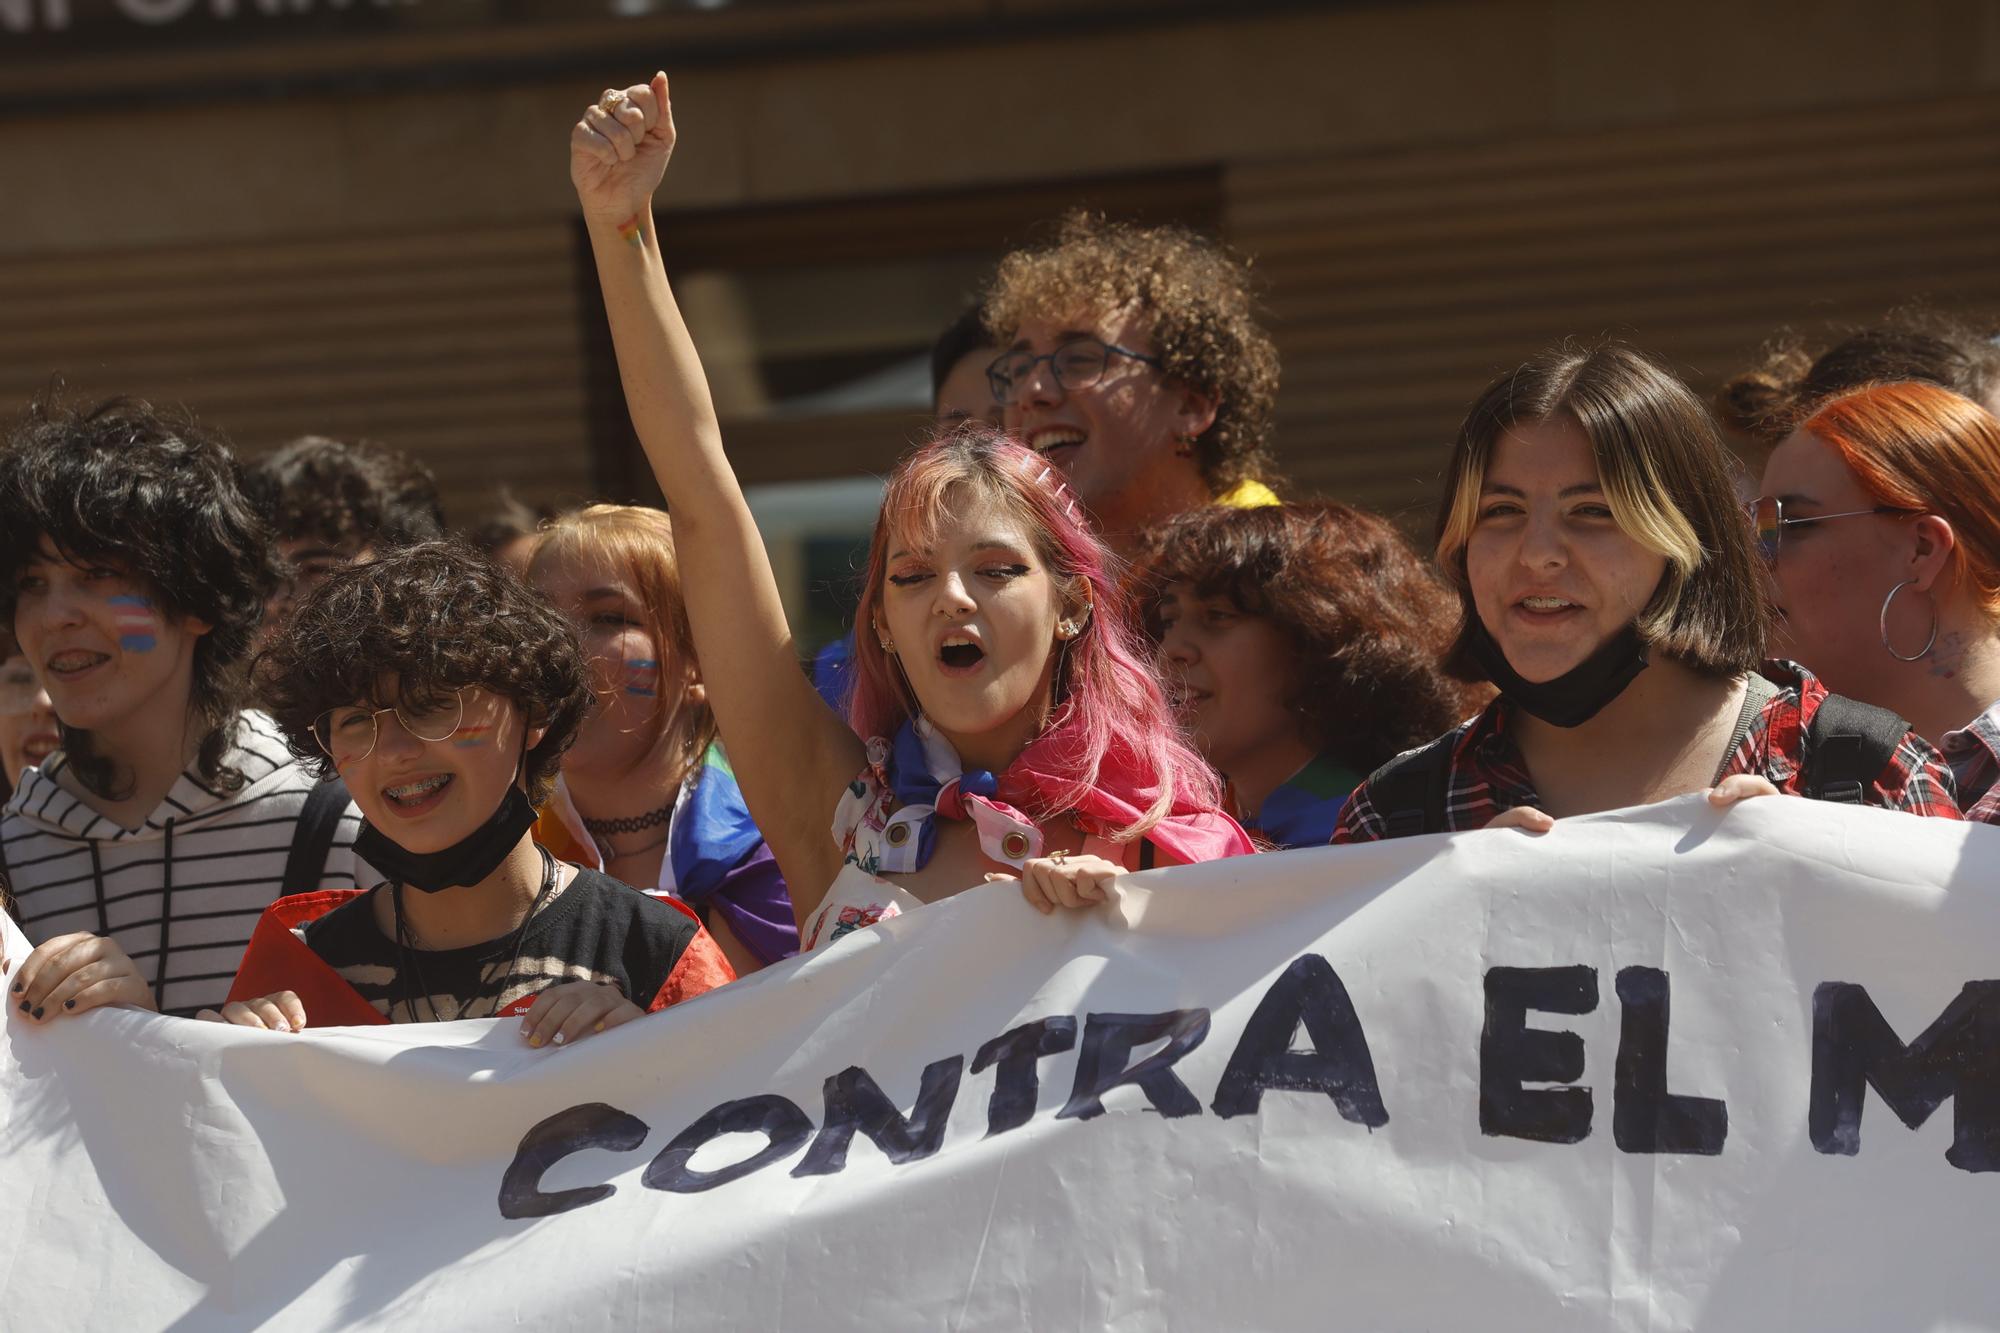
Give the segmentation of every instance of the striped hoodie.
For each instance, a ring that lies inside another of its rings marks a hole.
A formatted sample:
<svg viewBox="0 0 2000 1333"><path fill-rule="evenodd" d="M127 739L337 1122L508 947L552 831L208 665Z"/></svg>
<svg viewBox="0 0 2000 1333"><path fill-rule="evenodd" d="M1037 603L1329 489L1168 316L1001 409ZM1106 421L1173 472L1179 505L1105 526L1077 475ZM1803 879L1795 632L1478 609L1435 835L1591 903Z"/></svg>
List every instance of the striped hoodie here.
<svg viewBox="0 0 2000 1333"><path fill-rule="evenodd" d="M26 773L0 818L0 840L21 923L32 943L75 931L112 935L151 981L162 1012L184 1014L221 1004L262 910L284 891L367 887L373 879L351 851L361 819L351 802L337 825L322 878L315 884L280 885L302 805L315 780L291 755L275 722L261 711L239 713L225 765L242 774L245 784L233 792L217 791L190 766L143 825L129 830L99 814L55 781L66 760L60 751Z"/></svg>

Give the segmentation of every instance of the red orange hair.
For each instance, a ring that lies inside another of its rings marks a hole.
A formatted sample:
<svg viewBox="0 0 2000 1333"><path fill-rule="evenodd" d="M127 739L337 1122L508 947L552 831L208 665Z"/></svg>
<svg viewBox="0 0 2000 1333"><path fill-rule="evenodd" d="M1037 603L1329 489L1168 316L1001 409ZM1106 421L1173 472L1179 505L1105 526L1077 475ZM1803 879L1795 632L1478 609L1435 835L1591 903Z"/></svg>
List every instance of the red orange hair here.
<svg viewBox="0 0 2000 1333"><path fill-rule="evenodd" d="M1818 409L1800 426L1839 454L1867 492L1881 504L1943 516L1951 525L1957 540L1951 555L1954 576L1989 614L2000 614L2000 421L1974 401L1930 384L1906 382L1870 386L1831 400Z"/></svg>

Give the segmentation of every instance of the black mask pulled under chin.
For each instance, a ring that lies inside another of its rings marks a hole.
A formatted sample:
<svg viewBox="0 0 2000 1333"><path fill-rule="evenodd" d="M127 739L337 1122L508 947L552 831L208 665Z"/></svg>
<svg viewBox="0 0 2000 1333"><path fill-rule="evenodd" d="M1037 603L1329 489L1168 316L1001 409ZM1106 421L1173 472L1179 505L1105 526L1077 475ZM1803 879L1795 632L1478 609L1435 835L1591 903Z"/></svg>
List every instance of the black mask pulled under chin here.
<svg viewBox="0 0 2000 1333"><path fill-rule="evenodd" d="M452 887L476 885L495 872L536 821L536 810L520 786L510 783L505 797L483 824L449 847L431 853L414 853L397 844L364 819L354 845L355 854L391 882L401 883L430 894Z"/></svg>
<svg viewBox="0 0 2000 1333"><path fill-rule="evenodd" d="M1635 626L1628 626L1568 672L1547 682L1528 682L1512 669L1501 649L1475 615L1469 627L1469 645L1472 655L1504 697L1534 717L1559 727L1571 728L1584 724L1620 695L1648 664L1647 649Z"/></svg>

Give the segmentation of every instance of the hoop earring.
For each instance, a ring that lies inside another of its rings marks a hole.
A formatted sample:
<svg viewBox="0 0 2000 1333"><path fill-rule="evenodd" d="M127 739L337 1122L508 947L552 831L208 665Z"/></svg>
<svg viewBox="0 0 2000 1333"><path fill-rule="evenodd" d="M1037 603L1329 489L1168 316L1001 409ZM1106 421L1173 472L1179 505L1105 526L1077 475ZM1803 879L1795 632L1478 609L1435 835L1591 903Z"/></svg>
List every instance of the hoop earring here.
<svg viewBox="0 0 2000 1333"><path fill-rule="evenodd" d="M1915 578L1898 584L1892 589L1883 603L1879 619L1880 636L1884 649L1895 660L1908 663L1921 660L1929 654L1936 641L1938 629L1938 618L1934 598L1931 605L1932 615L1929 635L1924 645L1915 655L1907 656L1897 653L1890 643L1887 616L1897 594L1905 588L1915 584Z"/></svg>

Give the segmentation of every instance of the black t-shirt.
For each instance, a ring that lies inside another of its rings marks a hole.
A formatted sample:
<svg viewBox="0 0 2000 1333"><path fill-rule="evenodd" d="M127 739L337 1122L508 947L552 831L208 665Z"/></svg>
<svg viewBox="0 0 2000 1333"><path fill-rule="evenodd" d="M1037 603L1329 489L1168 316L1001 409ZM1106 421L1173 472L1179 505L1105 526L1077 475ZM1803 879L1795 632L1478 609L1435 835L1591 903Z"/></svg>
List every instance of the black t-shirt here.
<svg viewBox="0 0 2000 1333"><path fill-rule="evenodd" d="M489 1018L549 988L580 979L613 985L641 1009L648 1009L700 927L674 907L596 871L580 868L568 885L542 905L520 939L517 960L513 935L453 950L425 950L400 946L377 927L372 910L373 895L389 891L380 886L304 926L303 941L379 1012L397 1022Z"/></svg>

